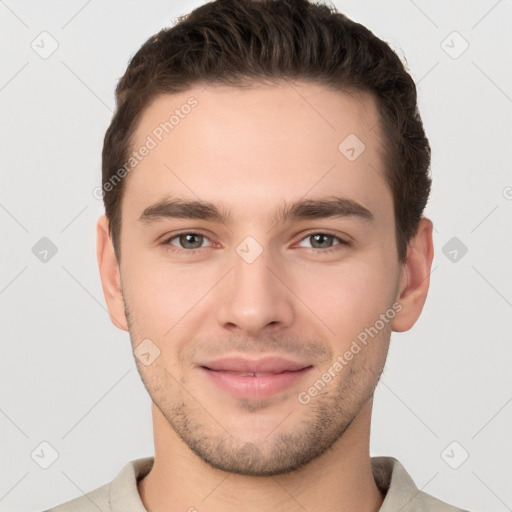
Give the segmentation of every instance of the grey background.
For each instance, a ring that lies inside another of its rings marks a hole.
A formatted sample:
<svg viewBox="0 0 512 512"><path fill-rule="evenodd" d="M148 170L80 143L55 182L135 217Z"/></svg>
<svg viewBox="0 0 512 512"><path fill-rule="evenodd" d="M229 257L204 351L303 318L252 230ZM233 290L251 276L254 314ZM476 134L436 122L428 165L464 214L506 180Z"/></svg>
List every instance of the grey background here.
<svg viewBox="0 0 512 512"><path fill-rule="evenodd" d="M153 454L150 402L136 369L127 334L111 325L105 307L95 255L95 224L104 207L92 191L101 184L100 163L102 141L114 107L114 87L132 55L148 37L203 1L0 1L2 64L0 69L1 169L0 212L2 235L0 275L0 307L2 334L0 425L2 429L0 511L40 511L73 498L112 480L128 460ZM429 296L421 318L409 333L393 333L388 363L376 392L370 454L395 456L404 464L419 488L459 507L489 512L512 510L512 381L510 344L512 178L511 169L512 102L511 43L512 3L508 1L356 1L333 2L339 9L389 43L406 61L418 85L420 109L432 148L433 191L425 214L434 221L435 254ZM43 237L50 239L58 251L43 263L34 253ZM51 38L39 35L46 30L59 45L52 55L43 59L30 45L51 49ZM52 449L40 443L49 443L59 456L46 470L40 466L50 462Z"/></svg>

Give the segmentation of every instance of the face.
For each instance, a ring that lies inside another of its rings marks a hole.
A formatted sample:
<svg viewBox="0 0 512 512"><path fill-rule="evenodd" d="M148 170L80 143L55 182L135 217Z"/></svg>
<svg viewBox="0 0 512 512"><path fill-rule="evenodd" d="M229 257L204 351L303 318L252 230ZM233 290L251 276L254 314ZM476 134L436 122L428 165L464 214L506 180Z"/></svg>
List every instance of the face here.
<svg viewBox="0 0 512 512"><path fill-rule="evenodd" d="M319 456L340 439L345 431L372 397L385 362L391 330L401 307L398 300L402 271L397 259L392 196L385 179L377 111L373 97L335 92L316 84L259 85L245 90L199 85L183 93L158 97L145 112L135 133L134 147L153 146L126 178L123 198L120 279L128 328L135 353L146 354L135 361L148 393L171 428L204 462L225 471L249 475L272 475L292 471ZM161 126L178 109L172 128Z"/></svg>

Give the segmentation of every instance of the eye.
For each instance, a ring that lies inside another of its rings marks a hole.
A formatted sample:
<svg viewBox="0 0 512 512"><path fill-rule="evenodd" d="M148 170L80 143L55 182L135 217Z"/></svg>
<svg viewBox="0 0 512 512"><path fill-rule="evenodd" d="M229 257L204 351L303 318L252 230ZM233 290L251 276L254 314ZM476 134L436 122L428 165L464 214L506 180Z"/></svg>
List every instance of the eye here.
<svg viewBox="0 0 512 512"><path fill-rule="evenodd" d="M209 245L203 245L205 241L210 241L208 237L198 232L185 232L172 235L161 243L165 249L175 253L184 253L188 255L192 255L203 250ZM345 246L351 246L350 242L336 235L326 232L312 232L301 239L299 246L305 241L310 240L311 245L310 247L314 252L324 254L340 250ZM172 242L176 240L176 244Z"/></svg>
<svg viewBox="0 0 512 512"><path fill-rule="evenodd" d="M166 240L161 244L163 245L172 252L180 252L184 251L190 254L194 254L196 251L200 250L204 247L202 243L206 240L210 240L204 235L199 233L193 232L185 232L174 235ZM176 239L177 239L178 246L171 242Z"/></svg>
<svg viewBox="0 0 512 512"><path fill-rule="evenodd" d="M312 232L305 236L301 241L307 240L311 240L311 248L317 252L326 253L338 250L343 248L339 246L349 246L352 244L344 239L336 235L325 232ZM334 240L338 240L338 243L333 245Z"/></svg>

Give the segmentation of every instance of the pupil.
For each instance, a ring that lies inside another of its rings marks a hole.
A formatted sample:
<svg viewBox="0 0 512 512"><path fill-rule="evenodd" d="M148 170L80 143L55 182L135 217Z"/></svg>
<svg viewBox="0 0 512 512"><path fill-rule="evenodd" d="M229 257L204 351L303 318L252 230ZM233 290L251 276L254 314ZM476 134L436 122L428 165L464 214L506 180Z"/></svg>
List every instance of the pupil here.
<svg viewBox="0 0 512 512"><path fill-rule="evenodd" d="M185 242L186 243L183 245L187 246L186 244L189 243L191 243L192 245L196 245L192 248L196 248L201 246L201 242L197 243L197 240L195 243L189 239L196 237L201 237L201 235L189 234L184 234L186 235L182 235L182 243L184 238Z"/></svg>
<svg viewBox="0 0 512 512"><path fill-rule="evenodd" d="M325 244L325 240L329 238L331 236L329 235L321 234L317 234L313 236L315 240L322 239L322 238L324 239L324 243L323 244L320 240L320 245L324 246Z"/></svg>

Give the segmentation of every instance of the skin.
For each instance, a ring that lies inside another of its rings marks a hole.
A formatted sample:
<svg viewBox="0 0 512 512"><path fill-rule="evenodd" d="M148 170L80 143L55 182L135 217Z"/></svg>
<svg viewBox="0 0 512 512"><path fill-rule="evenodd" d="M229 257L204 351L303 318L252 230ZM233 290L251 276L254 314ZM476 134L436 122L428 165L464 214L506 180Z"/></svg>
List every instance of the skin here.
<svg viewBox="0 0 512 512"><path fill-rule="evenodd" d="M370 95L337 93L317 84L303 82L255 86L248 89L198 85L180 94L159 96L146 110L135 133L135 148L143 144L150 132L193 95L199 104L127 175L122 205L121 265L116 261L105 215L97 223L97 254L103 289L112 323L130 334L133 349L149 338L161 353L148 367L135 358L141 378L151 397L156 462L148 475L137 483L143 504L150 511L238 511L242 502L244 511L301 511L378 510L384 498L373 478L368 448L374 390L384 366L392 332L408 331L420 316L427 294L433 254L432 221L422 217L416 236L410 241L406 264L397 262L392 194L383 176L382 143L375 100ZM236 399L208 381L195 364L230 353L256 358L269 353L312 364L314 372L288 389L262 400ZM334 196L350 197L374 213L373 224L354 217L297 220L283 224L271 220L283 201ZM210 201L232 211L230 224L194 219L163 219L148 225L138 220L144 209L169 195ZM378 320L396 302L403 309L306 405L296 398L326 372L340 354L344 354L358 334ZM337 147L352 132L364 142L366 149L355 161L349 161ZM261 245L262 254L249 265L235 250L248 235ZM172 238L173 253L164 243L174 234L189 230L202 236L190 241ZM326 232L335 236L315 242L314 234ZM351 246L340 245L336 236L353 242ZM194 256L186 252L195 247L202 247Z"/></svg>

